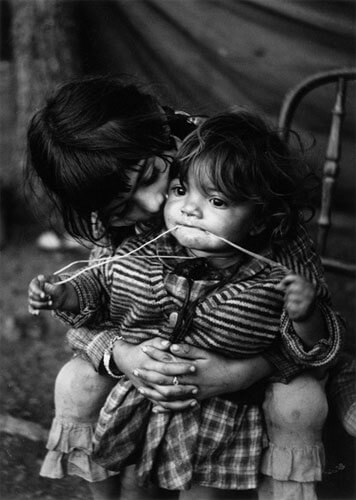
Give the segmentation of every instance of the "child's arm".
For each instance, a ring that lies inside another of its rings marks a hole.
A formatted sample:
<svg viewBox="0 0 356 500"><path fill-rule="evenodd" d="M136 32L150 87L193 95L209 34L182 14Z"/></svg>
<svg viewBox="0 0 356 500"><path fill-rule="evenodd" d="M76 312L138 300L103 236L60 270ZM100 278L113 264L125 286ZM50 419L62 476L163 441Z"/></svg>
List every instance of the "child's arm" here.
<svg viewBox="0 0 356 500"><path fill-rule="evenodd" d="M41 310L56 310L75 313L80 313L79 300L75 288L69 283L58 285L54 284L61 279L52 277L54 276L46 277L40 274L29 283L28 295L29 313L38 315Z"/></svg>
<svg viewBox="0 0 356 500"><path fill-rule="evenodd" d="M285 307L296 333L302 340L306 346L311 347L323 338L327 337L327 330L323 316L317 304L316 295L316 291L314 285L303 277L296 274L288 274L276 287L285 292Z"/></svg>

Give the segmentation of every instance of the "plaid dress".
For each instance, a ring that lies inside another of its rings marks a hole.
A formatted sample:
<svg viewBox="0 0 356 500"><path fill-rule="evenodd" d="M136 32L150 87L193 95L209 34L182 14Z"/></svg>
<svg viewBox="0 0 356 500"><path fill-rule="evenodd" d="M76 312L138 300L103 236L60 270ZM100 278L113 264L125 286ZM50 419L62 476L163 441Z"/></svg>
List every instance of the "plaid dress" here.
<svg viewBox="0 0 356 500"><path fill-rule="evenodd" d="M287 260L277 253L264 252L316 283L319 302L329 333L328 339L324 339L307 351L295 333L283 306L283 293L274 288L286 273L279 265L273 268L254 259L244 260L229 281L211 272L205 277L194 281L175 272L176 261L149 257L164 255L185 255L184 250L169 235L145 247L128 259L114 261L98 271L85 274L73 281L80 299L82 313L76 316L58 313L73 326L108 321L117 326L118 333L128 342L139 343L155 336L170 339L176 333L172 313L185 318L189 304L196 301L192 321L183 341L235 358L251 357L266 351L277 341L282 343L284 354L303 366L322 366L332 360L340 349L342 327L337 316L329 306L328 294L321 275L315 272L313 261L306 266L294 255L288 255ZM247 489L256 487L261 453L265 444L262 413L259 405L239 403L224 397L211 398L186 411L166 414L152 413L152 404L137 391L130 381L124 378L113 389L101 413L95 436L95 458L98 463L111 470L119 470L127 464L136 463L138 481L143 485L151 481L161 487L169 489L187 489L193 484L227 489ZM115 253L121 256L147 242L147 235L127 240ZM308 253L308 241L302 227L298 236L304 244L299 248L298 253Z"/></svg>

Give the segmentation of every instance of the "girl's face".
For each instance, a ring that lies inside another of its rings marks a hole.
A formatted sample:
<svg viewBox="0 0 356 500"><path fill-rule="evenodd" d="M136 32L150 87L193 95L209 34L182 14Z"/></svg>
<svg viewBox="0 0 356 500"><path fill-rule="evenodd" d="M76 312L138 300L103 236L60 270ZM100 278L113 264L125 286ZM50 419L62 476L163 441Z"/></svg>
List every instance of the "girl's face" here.
<svg viewBox="0 0 356 500"><path fill-rule="evenodd" d="M161 157L154 157L148 160L143 160L138 164L137 169L133 169L128 173L129 181L131 187L130 191L121 194L101 211L101 216L107 218L109 226L114 227L130 226L138 222L142 222L147 221L160 213L166 198L169 180L169 166Z"/></svg>
<svg viewBox="0 0 356 500"><path fill-rule="evenodd" d="M237 252L231 246L205 231L209 231L230 241L237 244L243 244L250 232L254 222L255 206L253 202L247 201L233 203L227 199L225 195L219 192L212 186L204 190L197 184L190 169L186 181L183 185L179 179L173 179L170 183L168 191L168 198L164 210L164 216L167 229L170 229L177 225L181 226L172 233L181 245L190 249L194 255L203 257L210 256L228 256Z"/></svg>

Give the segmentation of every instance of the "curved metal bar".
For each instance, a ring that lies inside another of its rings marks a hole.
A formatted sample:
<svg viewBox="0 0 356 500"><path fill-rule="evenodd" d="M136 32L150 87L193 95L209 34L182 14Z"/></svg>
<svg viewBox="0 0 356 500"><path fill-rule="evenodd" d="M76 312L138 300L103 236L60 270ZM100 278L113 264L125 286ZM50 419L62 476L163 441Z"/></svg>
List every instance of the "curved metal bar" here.
<svg viewBox="0 0 356 500"><path fill-rule="evenodd" d="M302 99L307 93L321 85L335 82L341 78L347 81L356 79L356 68L341 68L339 69L317 73L314 75L305 79L299 84L290 90L286 95L283 101L279 116L278 125L281 137L287 141L292 117L298 105Z"/></svg>
<svg viewBox="0 0 356 500"><path fill-rule="evenodd" d="M331 226L333 198L335 186L338 177L341 152L342 130L343 119L345 114L345 101L347 82L356 80L356 68L341 68L334 70L318 73L304 80L288 92L283 101L279 117L279 133L282 139L288 141L291 124L296 110L302 99L314 89L330 83L336 84L336 96L331 118L328 141L323 170L320 212L318 219L317 244L324 266L328 270L350 276L356 276L356 264L350 263L326 257L326 249L329 230Z"/></svg>

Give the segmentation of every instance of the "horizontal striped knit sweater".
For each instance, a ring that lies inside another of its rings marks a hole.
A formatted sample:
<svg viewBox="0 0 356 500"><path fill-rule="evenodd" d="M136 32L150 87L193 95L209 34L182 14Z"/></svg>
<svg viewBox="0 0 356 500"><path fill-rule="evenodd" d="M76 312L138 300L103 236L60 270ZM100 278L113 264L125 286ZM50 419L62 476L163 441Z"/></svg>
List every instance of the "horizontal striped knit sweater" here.
<svg viewBox="0 0 356 500"><path fill-rule="evenodd" d="M102 411L96 435L96 458L101 465L116 470L132 462L137 463L139 480L144 484L151 479L162 487L170 489L184 489L195 483L227 489L243 489L256 487L259 461L263 445L263 431L261 409L255 405L244 405L222 398L212 398L202 403L198 408L169 415L156 415L151 412L151 403L141 396L127 379L118 382ZM254 259L245 260L227 283L220 287L218 276L194 281L191 286L190 301L207 294L196 306L191 324L184 341L234 358L247 358L263 352L276 341L281 341L286 355L303 366L322 366L331 361L340 349L342 327L338 318L331 308L327 291L315 254L309 251L309 241L304 229L300 228L296 236L295 252L264 253L314 282L317 287L319 306L323 312L330 336L307 351L295 333L283 306L283 293L275 287L285 274L285 270L279 266L271 267ZM158 336L170 339L175 330L172 313L184 315L189 283L187 279L174 273L176 261L159 259L160 255L187 255L169 234L147 246L128 258L114 261L96 270L85 273L73 282L81 302L81 315L58 314L73 326L111 324L127 342L137 343ZM119 257L147 242L147 234L127 240L115 253ZM206 290L214 283L215 289L206 294Z"/></svg>

